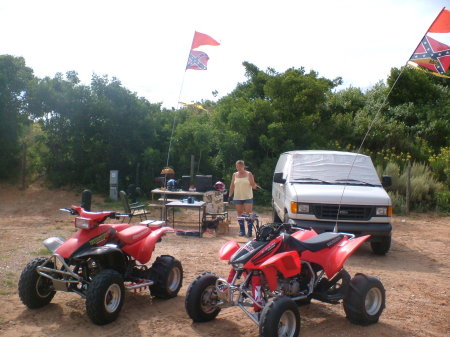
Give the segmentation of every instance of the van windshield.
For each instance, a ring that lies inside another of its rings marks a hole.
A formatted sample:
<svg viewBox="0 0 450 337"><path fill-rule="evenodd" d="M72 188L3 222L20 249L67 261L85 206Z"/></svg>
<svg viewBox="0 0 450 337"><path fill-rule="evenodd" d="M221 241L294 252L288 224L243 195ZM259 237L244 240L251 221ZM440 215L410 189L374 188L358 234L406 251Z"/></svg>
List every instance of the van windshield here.
<svg viewBox="0 0 450 337"><path fill-rule="evenodd" d="M371 160L368 156L352 153L327 152L329 153L307 153L295 154L293 157L290 175L290 182L301 183L309 183L344 184L374 186L381 186L381 184Z"/></svg>

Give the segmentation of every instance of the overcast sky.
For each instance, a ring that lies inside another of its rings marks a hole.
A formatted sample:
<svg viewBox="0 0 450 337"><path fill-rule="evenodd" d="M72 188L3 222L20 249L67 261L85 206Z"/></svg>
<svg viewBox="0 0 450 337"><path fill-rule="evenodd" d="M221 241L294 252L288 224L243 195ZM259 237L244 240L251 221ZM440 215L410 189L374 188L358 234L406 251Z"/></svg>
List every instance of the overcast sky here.
<svg viewBox="0 0 450 337"><path fill-rule="evenodd" d="M437 15L443 7L450 8L449 0L318 0L314 1L294 0L267 1L263 0L192 1L180 0L164 1L140 0L118 1L88 0L69 1L63 0L0 0L0 53L23 57L38 77L53 76L58 72L77 71L82 82L89 85L93 73L117 77L125 87L154 103L162 103L164 107L177 107L178 99L185 102L213 99L212 91L217 90L220 98L232 91L239 82L245 81L243 61L251 62L263 70L270 66L280 73L291 67L317 71L319 75L332 79L341 75L345 87L352 86L368 89L380 80L386 80L391 68L404 65ZM207 71L184 70L195 30L209 35L220 42L220 46L203 46L197 49L206 52L210 58Z"/></svg>

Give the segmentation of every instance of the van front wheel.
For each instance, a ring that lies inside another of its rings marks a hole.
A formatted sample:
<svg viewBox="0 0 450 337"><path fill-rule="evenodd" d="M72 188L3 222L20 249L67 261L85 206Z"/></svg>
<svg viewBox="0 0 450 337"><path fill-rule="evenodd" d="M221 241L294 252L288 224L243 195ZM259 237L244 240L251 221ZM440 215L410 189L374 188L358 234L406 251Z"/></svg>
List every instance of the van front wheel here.
<svg viewBox="0 0 450 337"><path fill-rule="evenodd" d="M273 211L272 218L274 223L282 223L282 221L277 212L275 209L275 207L273 207L272 213Z"/></svg>
<svg viewBox="0 0 450 337"><path fill-rule="evenodd" d="M390 250L391 244L391 236L386 236L388 237L383 237L376 241L372 242L371 243L371 247L374 254L379 255L384 255Z"/></svg>
<svg viewBox="0 0 450 337"><path fill-rule="evenodd" d="M285 223L289 223L289 221L290 219L287 211L285 211L284 216L283 222Z"/></svg>

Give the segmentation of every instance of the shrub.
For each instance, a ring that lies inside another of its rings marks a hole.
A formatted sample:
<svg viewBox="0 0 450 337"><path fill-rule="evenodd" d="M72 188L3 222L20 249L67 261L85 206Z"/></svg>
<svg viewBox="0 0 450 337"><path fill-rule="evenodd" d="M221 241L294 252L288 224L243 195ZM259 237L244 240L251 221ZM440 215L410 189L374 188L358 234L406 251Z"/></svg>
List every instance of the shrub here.
<svg viewBox="0 0 450 337"><path fill-rule="evenodd" d="M439 180L445 182L447 185L447 187L450 187L450 147L442 147L439 153L430 157L429 160L430 165L438 177Z"/></svg>
<svg viewBox="0 0 450 337"><path fill-rule="evenodd" d="M394 192L390 191L388 193L391 199L393 207L393 212L396 214L405 214L406 208L406 201L405 196L397 192Z"/></svg>
<svg viewBox="0 0 450 337"><path fill-rule="evenodd" d="M436 207L437 211L444 212L450 212L450 190L445 190L447 191L437 192L435 196L436 202Z"/></svg>
<svg viewBox="0 0 450 337"><path fill-rule="evenodd" d="M426 211L435 208L437 201L435 194L443 190L443 185L436 180L429 166L421 163L413 163L411 167L410 186L410 210L421 211ZM408 169L407 165L402 171L397 163L389 162L385 169L384 174L392 176L392 185L390 189L390 194L394 207L394 211L400 212L404 212L406 207L406 193L408 178Z"/></svg>

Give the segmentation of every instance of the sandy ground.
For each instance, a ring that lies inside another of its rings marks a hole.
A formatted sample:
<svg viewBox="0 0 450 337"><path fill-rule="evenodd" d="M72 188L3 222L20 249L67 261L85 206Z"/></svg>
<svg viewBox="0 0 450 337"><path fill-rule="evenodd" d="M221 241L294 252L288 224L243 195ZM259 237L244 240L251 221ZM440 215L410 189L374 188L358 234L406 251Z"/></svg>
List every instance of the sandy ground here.
<svg viewBox="0 0 450 337"><path fill-rule="evenodd" d="M185 313L184 304L186 291L191 281L201 272L212 271L224 277L228 274L227 264L217 258L217 252L223 243L230 239L244 240L237 237L237 226L233 225L229 235L214 236L208 235L202 238L167 235L157 246L152 259L161 254L170 254L182 261L184 272L184 282L178 297L168 300L151 299L147 291L136 294L127 292L124 306L118 320L106 326L97 326L91 323L85 312L85 301L76 294L59 292L48 306L37 310L29 310L21 303L17 293L17 283L22 269L28 261L42 254L42 239L56 235L67 237L75 233L71 216L57 209L80 203L80 195L58 190L50 191L36 187L23 191L3 186L0 190L0 267L0 336L7 336L105 336L258 336L258 328L237 308L224 309L215 321L194 325ZM351 275L362 272L380 277L386 289L387 306L378 324L366 327L353 325L346 319L342 305L331 305L314 301L308 306L300 307L302 323L301 336L305 337L330 336L370 337L381 336L412 336L435 337L450 336L450 218L429 214L395 218L392 250L384 257L372 255L369 244L364 245L347 261L346 268ZM264 223L270 219L268 214L261 214ZM196 214L186 214L194 219Z"/></svg>

